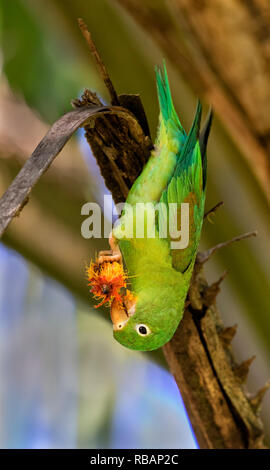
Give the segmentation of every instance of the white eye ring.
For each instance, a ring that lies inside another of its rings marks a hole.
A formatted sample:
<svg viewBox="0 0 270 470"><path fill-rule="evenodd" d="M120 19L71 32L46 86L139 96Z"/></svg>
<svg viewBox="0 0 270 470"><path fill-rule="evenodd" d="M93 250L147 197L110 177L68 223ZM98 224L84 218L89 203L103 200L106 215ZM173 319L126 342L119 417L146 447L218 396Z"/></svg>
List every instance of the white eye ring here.
<svg viewBox="0 0 270 470"><path fill-rule="evenodd" d="M148 336L151 332L150 328L147 325L143 324L137 324L135 327L136 331L139 335L145 337L143 336Z"/></svg>

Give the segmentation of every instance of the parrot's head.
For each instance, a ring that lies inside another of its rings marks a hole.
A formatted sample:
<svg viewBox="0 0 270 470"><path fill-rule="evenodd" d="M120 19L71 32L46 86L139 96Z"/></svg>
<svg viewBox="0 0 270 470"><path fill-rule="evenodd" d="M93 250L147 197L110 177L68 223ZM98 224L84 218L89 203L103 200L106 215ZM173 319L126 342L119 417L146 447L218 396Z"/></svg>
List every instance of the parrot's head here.
<svg viewBox="0 0 270 470"><path fill-rule="evenodd" d="M111 307L111 316L113 324L113 330L114 338L125 347L135 350L145 351L149 351L157 349L161 347L171 339L178 325L183 308L179 303L179 297L173 301L164 294L161 289L153 289L152 293L148 291L141 291L136 298L125 303L125 309L117 302L113 301Z"/></svg>
<svg viewBox="0 0 270 470"><path fill-rule="evenodd" d="M87 269L87 274L91 291L100 302L96 307L108 303L110 307L114 338L125 347L136 350L148 351L157 349L161 347L171 339L180 321L184 306L185 299L184 290L179 288L179 283L169 282L168 274L165 270L163 275L159 274L155 280L153 279L154 273L148 285L143 282L141 287L134 293L127 289L127 275L124 270L122 264L118 262L105 262L101 264L92 262ZM176 279L175 272L173 278Z"/></svg>

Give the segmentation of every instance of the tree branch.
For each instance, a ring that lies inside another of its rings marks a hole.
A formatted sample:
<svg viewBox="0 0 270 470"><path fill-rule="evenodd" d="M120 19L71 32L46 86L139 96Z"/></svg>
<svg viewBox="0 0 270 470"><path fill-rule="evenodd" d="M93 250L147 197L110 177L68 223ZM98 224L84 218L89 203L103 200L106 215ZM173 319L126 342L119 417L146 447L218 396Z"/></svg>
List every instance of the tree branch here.
<svg viewBox="0 0 270 470"><path fill-rule="evenodd" d="M248 232L235 237L229 240L220 243L202 253L199 252L197 256L197 262L203 264L209 260L213 255L215 253L219 250L230 245L231 244L249 238L257 236L258 232L256 231L251 231L253 232Z"/></svg>
<svg viewBox="0 0 270 470"><path fill-rule="evenodd" d="M115 107L94 106L90 107L85 107L74 110L61 117L51 128L41 141L5 193L0 200L0 235L1 237L13 218L19 214L21 210L28 201L28 197L32 189L42 175L49 167L54 159L59 153L76 130L83 124L86 126L89 119L93 119L100 115L109 114L119 116L123 119L124 118L138 145L145 143L145 138L142 130L135 116L128 110L122 107ZM127 195L127 188L123 180L122 173L116 166L114 174L123 192Z"/></svg>
<svg viewBox="0 0 270 470"><path fill-rule="evenodd" d="M220 203L215 204L215 206L210 209L211 210L206 211L204 215L204 219L208 218L208 220L213 213L214 215L216 211L222 206L223 206L224 202L222 201L218 202Z"/></svg>
<svg viewBox="0 0 270 470"><path fill-rule="evenodd" d="M109 75L107 71L106 67L99 54L97 50L96 46L86 25L82 19L78 17L78 24L81 31L85 39L90 51L93 56L95 60L101 76L110 94L111 100L112 105L119 105L119 99Z"/></svg>

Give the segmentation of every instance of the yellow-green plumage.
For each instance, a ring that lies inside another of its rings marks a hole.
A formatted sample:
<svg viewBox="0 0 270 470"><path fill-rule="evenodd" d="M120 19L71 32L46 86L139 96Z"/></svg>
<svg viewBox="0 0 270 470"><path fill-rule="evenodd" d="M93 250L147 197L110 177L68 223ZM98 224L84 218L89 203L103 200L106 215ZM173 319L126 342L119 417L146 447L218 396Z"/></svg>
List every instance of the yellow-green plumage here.
<svg viewBox="0 0 270 470"><path fill-rule="evenodd" d="M113 332L115 337L121 344L132 349L145 350L153 350L161 346L171 339L181 319L188 290L199 242L204 212L206 172L206 147L211 121L211 115L202 133L199 136L201 113L201 106L198 102L195 118L188 137L181 125L173 105L165 65L163 73L160 68L156 70L157 85L160 108L160 120L156 144L148 162L130 190L127 200L130 210L125 209L118 226L114 230L114 236L118 241L126 266L130 280L131 288L137 299L135 312L129 319L121 330ZM159 238L161 227L167 226L163 217L164 211L170 203L176 203L178 208L184 202L189 202L189 244L184 250L172 249L170 235L165 238ZM162 203L161 215L153 220L155 238L146 238L146 228L142 238L135 238L135 223L142 225L146 219L144 208L136 211L136 203ZM138 334L138 324L146 325L148 331L146 335ZM130 228L130 233L123 238L122 233L123 228Z"/></svg>

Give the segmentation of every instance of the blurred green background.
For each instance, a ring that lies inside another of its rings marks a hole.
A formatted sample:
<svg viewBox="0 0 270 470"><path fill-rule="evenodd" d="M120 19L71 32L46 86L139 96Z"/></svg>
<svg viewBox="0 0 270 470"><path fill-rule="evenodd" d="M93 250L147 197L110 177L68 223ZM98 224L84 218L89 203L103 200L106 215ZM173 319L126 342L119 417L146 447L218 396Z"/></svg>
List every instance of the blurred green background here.
<svg viewBox="0 0 270 470"><path fill-rule="evenodd" d="M13 221L3 239L0 248L0 407L3 411L0 427L0 447L161 447L197 447L176 386L168 371L156 363L156 356L127 351L113 341L109 320L92 308L84 274L84 266L99 249L106 248L107 240L83 240L80 234L81 206L86 201L101 201L106 189L82 132L78 131L34 190L29 203L18 219ZM2 0L0 6L0 60L1 66L0 101L0 189L2 193L53 122L70 109L70 101L80 95L85 87L95 90L105 103L108 98L77 25L76 17L84 17L106 65L118 93L140 93L154 138L158 117L158 110L153 66L161 62L164 55L154 43L114 1L96 0L83 1L43 0ZM214 217L214 223L205 222L201 246L205 248L246 231L258 229L258 237L227 248L217 254L207 266L208 281L215 281L226 268L229 274L223 284L218 302L225 325L239 324L238 332L233 342L234 351L239 362L254 354L257 358L251 369L247 385L249 391L256 391L270 376L270 303L270 257L269 242L270 220L269 206L245 160L220 123L216 118L209 147L207 209L222 200L224 205ZM167 59L167 66L177 110L183 125L187 128L191 124L197 98L190 86ZM270 397L266 397L261 411L266 430L270 432Z"/></svg>

